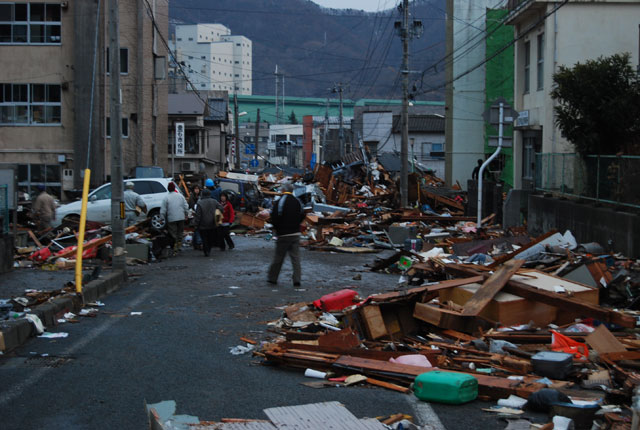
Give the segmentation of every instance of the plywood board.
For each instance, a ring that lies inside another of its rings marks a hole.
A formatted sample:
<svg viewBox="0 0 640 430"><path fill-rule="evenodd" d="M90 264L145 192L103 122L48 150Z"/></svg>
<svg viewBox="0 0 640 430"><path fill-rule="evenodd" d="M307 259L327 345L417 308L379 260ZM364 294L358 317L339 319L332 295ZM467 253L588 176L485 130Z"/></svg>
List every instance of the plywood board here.
<svg viewBox="0 0 640 430"><path fill-rule="evenodd" d="M369 305L361 308L362 319L370 339L375 340L388 335L382 314L378 305Z"/></svg>
<svg viewBox="0 0 640 430"><path fill-rule="evenodd" d="M589 346L600 354L602 354L627 351L623 344L615 338L612 333L608 330L604 324L602 324L596 328L596 330L588 335L585 340Z"/></svg>
<svg viewBox="0 0 640 430"><path fill-rule="evenodd" d="M508 281L522 265L525 261L515 259L509 261L499 268L493 273L464 305L463 315L478 315L500 291L504 287Z"/></svg>

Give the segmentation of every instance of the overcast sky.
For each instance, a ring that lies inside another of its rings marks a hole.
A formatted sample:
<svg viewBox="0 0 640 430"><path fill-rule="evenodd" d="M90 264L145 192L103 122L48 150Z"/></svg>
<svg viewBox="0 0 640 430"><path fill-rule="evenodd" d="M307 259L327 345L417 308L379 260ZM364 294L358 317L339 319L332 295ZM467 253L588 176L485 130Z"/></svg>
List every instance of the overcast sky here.
<svg viewBox="0 0 640 430"><path fill-rule="evenodd" d="M348 8L360 10L371 11L384 10L395 7L396 3L396 0L312 0L316 3L324 7L339 9L348 9Z"/></svg>

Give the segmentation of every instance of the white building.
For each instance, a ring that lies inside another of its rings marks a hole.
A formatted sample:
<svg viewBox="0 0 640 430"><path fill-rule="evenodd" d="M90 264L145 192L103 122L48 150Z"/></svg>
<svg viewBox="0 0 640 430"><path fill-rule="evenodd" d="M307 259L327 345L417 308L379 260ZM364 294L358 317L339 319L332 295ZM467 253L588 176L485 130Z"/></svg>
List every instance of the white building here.
<svg viewBox="0 0 640 430"><path fill-rule="evenodd" d="M485 70L484 63L486 59L486 8L494 9L505 5L505 0L447 0L447 16L456 18L446 20L446 44L448 57L445 62L446 90L446 113L445 178L448 185L458 182L465 188L478 159L484 158L484 122L481 116L485 110Z"/></svg>
<svg viewBox="0 0 640 430"><path fill-rule="evenodd" d="M562 136L554 121L554 102L549 95L553 84L553 75L561 65L573 67L576 63L624 52L631 53L632 63L638 66L639 42L640 2L632 0L569 1L565 4L555 1L531 0L510 0L509 5L511 12L506 23L514 26L514 36L518 40L515 46L515 67L514 98L515 108L521 115L516 125L514 140L514 187L519 188L530 186L536 170L544 171L546 176L561 174L553 169L535 165L535 153L565 153L574 152L574 148ZM546 177L546 182L554 179Z"/></svg>
<svg viewBox="0 0 640 430"><path fill-rule="evenodd" d="M222 24L197 24L195 25L176 25L174 48L178 62L183 63L183 68L188 75L190 80L198 90L221 90L242 95L252 95L252 41L244 36L231 35L231 30Z"/></svg>

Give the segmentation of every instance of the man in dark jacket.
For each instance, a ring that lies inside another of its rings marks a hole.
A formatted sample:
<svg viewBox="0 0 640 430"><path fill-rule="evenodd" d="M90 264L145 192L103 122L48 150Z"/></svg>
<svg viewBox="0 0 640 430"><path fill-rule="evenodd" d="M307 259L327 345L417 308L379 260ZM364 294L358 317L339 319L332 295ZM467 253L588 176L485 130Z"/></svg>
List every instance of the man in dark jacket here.
<svg viewBox="0 0 640 430"><path fill-rule="evenodd" d="M216 240L216 226L215 215L216 209L221 209L219 202L211 198L211 191L205 188L201 193L201 197L196 206L194 221L194 226L200 233L203 243L204 256L209 256L210 251Z"/></svg>
<svg viewBox="0 0 640 430"><path fill-rule="evenodd" d="M300 225L305 216L302 203L292 194L293 188L291 184L283 184L284 195L279 200L275 202L271 212L271 220L277 235L276 252L268 274L268 282L272 284L276 284L282 265L287 253L289 253L292 263L293 269L293 285L296 287L300 286L301 278L301 270L299 249Z"/></svg>

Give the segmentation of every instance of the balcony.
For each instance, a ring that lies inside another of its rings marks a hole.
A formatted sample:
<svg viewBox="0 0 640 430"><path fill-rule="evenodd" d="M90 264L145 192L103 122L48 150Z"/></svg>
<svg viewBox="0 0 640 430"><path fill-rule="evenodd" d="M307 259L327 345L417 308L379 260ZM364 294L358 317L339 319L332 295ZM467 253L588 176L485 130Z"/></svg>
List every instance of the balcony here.
<svg viewBox="0 0 640 430"><path fill-rule="evenodd" d="M508 25L515 25L524 20L530 19L531 18L545 12L549 0L508 0L507 7L509 14L505 22Z"/></svg>

